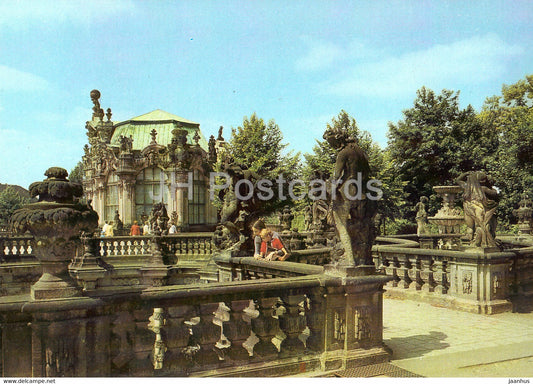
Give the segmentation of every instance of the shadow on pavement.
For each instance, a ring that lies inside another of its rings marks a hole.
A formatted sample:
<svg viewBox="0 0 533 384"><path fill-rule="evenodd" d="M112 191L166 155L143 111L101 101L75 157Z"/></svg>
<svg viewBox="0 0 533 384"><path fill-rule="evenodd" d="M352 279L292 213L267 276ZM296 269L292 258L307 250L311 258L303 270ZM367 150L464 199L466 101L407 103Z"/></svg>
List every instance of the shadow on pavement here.
<svg viewBox="0 0 533 384"><path fill-rule="evenodd" d="M448 337L445 333L437 331L431 331L428 334L424 334L401 337L393 337L388 339L384 339L385 344L393 351L392 360L404 359L409 358L419 357L431 351L445 349L451 345L443 341Z"/></svg>

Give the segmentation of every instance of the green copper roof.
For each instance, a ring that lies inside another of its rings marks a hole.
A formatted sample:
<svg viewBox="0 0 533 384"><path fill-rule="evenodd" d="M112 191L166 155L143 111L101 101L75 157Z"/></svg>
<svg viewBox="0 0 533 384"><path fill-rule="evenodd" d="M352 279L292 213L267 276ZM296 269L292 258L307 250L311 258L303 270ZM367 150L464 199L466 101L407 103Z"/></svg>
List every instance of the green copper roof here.
<svg viewBox="0 0 533 384"><path fill-rule="evenodd" d="M115 147L120 145L119 139L121 135L127 137L132 136L133 140L133 150L141 150L148 146L152 140L150 133L154 128L157 132L156 141L158 144L166 146L171 143L172 135L172 131L178 123L182 129L188 130L187 141L188 144L194 144L193 138L197 130L200 136L199 144L203 149L207 151L208 146L205 138L199 128L199 123L194 122L161 110L155 110L146 114L115 124L115 129L112 136L110 144Z"/></svg>

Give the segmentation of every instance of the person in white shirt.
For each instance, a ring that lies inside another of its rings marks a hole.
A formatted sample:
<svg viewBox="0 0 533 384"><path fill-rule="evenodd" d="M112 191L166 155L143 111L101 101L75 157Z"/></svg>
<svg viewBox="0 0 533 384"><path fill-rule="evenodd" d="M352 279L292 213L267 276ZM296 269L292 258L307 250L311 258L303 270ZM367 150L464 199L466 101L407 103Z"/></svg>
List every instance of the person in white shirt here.
<svg viewBox="0 0 533 384"><path fill-rule="evenodd" d="M143 235L149 235L150 233L150 227L148 223L146 222L143 227Z"/></svg>
<svg viewBox="0 0 533 384"><path fill-rule="evenodd" d="M177 232L177 228L175 224L172 224L170 228L168 233L171 234L176 234Z"/></svg>
<svg viewBox="0 0 533 384"><path fill-rule="evenodd" d="M107 221L106 221L102 228L101 233L101 237L105 237L108 230L109 225Z"/></svg>

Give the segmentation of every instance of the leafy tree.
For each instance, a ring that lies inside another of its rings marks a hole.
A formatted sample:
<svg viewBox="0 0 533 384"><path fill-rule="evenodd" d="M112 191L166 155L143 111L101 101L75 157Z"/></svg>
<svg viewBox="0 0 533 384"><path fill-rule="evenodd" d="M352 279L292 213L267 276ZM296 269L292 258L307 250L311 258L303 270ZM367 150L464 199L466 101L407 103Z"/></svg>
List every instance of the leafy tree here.
<svg viewBox="0 0 533 384"><path fill-rule="evenodd" d="M503 85L501 95L487 98L479 117L485 127L486 131L492 132L498 142L498 147L487 158L486 167L488 171L496 180L496 186L500 189L501 197L499 208L499 218L506 224L515 220L512 214L512 210L517 207L522 192L526 191L533 198L533 141L533 74L511 85Z"/></svg>
<svg viewBox="0 0 533 384"><path fill-rule="evenodd" d="M263 215L276 211L285 205L293 203L288 194L288 181L298 178L301 170L300 153L285 152L287 145L283 143L283 136L279 127L272 118L266 123L254 113L249 117L244 116L242 125L232 130L232 135L227 147L227 156L237 164L243 165L256 174L258 178L272 181L274 185L272 189L274 196L263 204L264 210ZM282 192L285 199L280 198L279 192L275 181L281 174L286 181Z"/></svg>
<svg viewBox="0 0 533 384"><path fill-rule="evenodd" d="M30 201L29 197L22 196L21 194L17 192L15 188L11 186L9 186L0 193L0 224L5 225L7 224L9 219L15 210L22 208L22 206L29 203Z"/></svg>
<svg viewBox="0 0 533 384"><path fill-rule="evenodd" d="M370 133L366 131L361 131L358 127L355 119L348 114L345 110L341 110L340 113L327 124L326 129L341 129L347 131L349 135L355 138L358 144L366 153L369 158L369 164L371 168L371 176L382 182L381 188L383 192L383 196L378 205L379 212L390 218L396 217L398 212L398 208L403 200L403 185L397 177L389 154L381 149L377 143L373 141ZM337 155L337 151L331 147L329 143L325 140L317 140L316 144L313 148L313 153L309 154L305 154L306 163L303 173L306 180L311 180L317 171L329 178L332 174Z"/></svg>
<svg viewBox="0 0 533 384"><path fill-rule="evenodd" d="M76 166L72 169L69 175L69 180L73 182L82 183L83 179L83 174L84 170L82 161L79 161Z"/></svg>
<svg viewBox="0 0 533 384"><path fill-rule="evenodd" d="M414 207L422 195L430 197L430 211L436 211L437 207L433 186L454 184L454 179L464 171L485 169L487 155L497 148L495 137L482 123L470 105L464 109L459 109L459 92L444 90L437 96L432 90L422 87L417 93L413 108L403 111L404 119L395 124L389 123L389 139L388 148L393 164L402 181L406 183L404 190L407 194L407 205L403 208L402 217L414 217Z"/></svg>

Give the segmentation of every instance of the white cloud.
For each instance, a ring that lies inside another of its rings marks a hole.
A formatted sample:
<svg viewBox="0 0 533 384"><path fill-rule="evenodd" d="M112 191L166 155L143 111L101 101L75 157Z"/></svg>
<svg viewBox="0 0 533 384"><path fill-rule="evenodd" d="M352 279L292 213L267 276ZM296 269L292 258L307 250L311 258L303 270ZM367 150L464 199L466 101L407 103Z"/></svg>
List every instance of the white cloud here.
<svg viewBox="0 0 533 384"><path fill-rule="evenodd" d="M352 68L341 77L323 83L322 87L326 93L344 96L361 95L367 96L392 97L413 93L423 85L433 89L449 88L454 84L479 84L496 77L500 75L505 71L507 63L511 58L524 52L522 47L506 43L495 34L482 35L445 45L436 45L425 50L411 52L395 57L387 57L380 61L362 63L354 63Z"/></svg>
<svg viewBox="0 0 533 384"><path fill-rule="evenodd" d="M1 65L0 66L0 91L34 91L43 90L49 87L49 83L44 79L36 75L26 72L20 71L16 69Z"/></svg>
<svg viewBox="0 0 533 384"><path fill-rule="evenodd" d="M0 0L0 26L4 25L14 28L20 28L29 27L36 23L61 23L66 22L87 24L92 23L96 20L101 20L116 16L116 14L135 10L135 4L129 0L93 0L87 1L83 0L20 0L16 1L10 0Z"/></svg>
<svg viewBox="0 0 533 384"><path fill-rule="evenodd" d="M342 56L343 51L340 47L334 44L325 42L320 42L312 44L307 54L296 61L296 69L304 71L313 71L329 67L332 63Z"/></svg>
<svg viewBox="0 0 533 384"><path fill-rule="evenodd" d="M300 71L315 71L330 68L334 63L345 60L364 59L374 58L379 56L379 51L366 45L363 41L356 39L351 41L345 46L321 40L313 40L304 36L302 40L308 48L308 52L302 57L296 60L295 65L296 69Z"/></svg>

